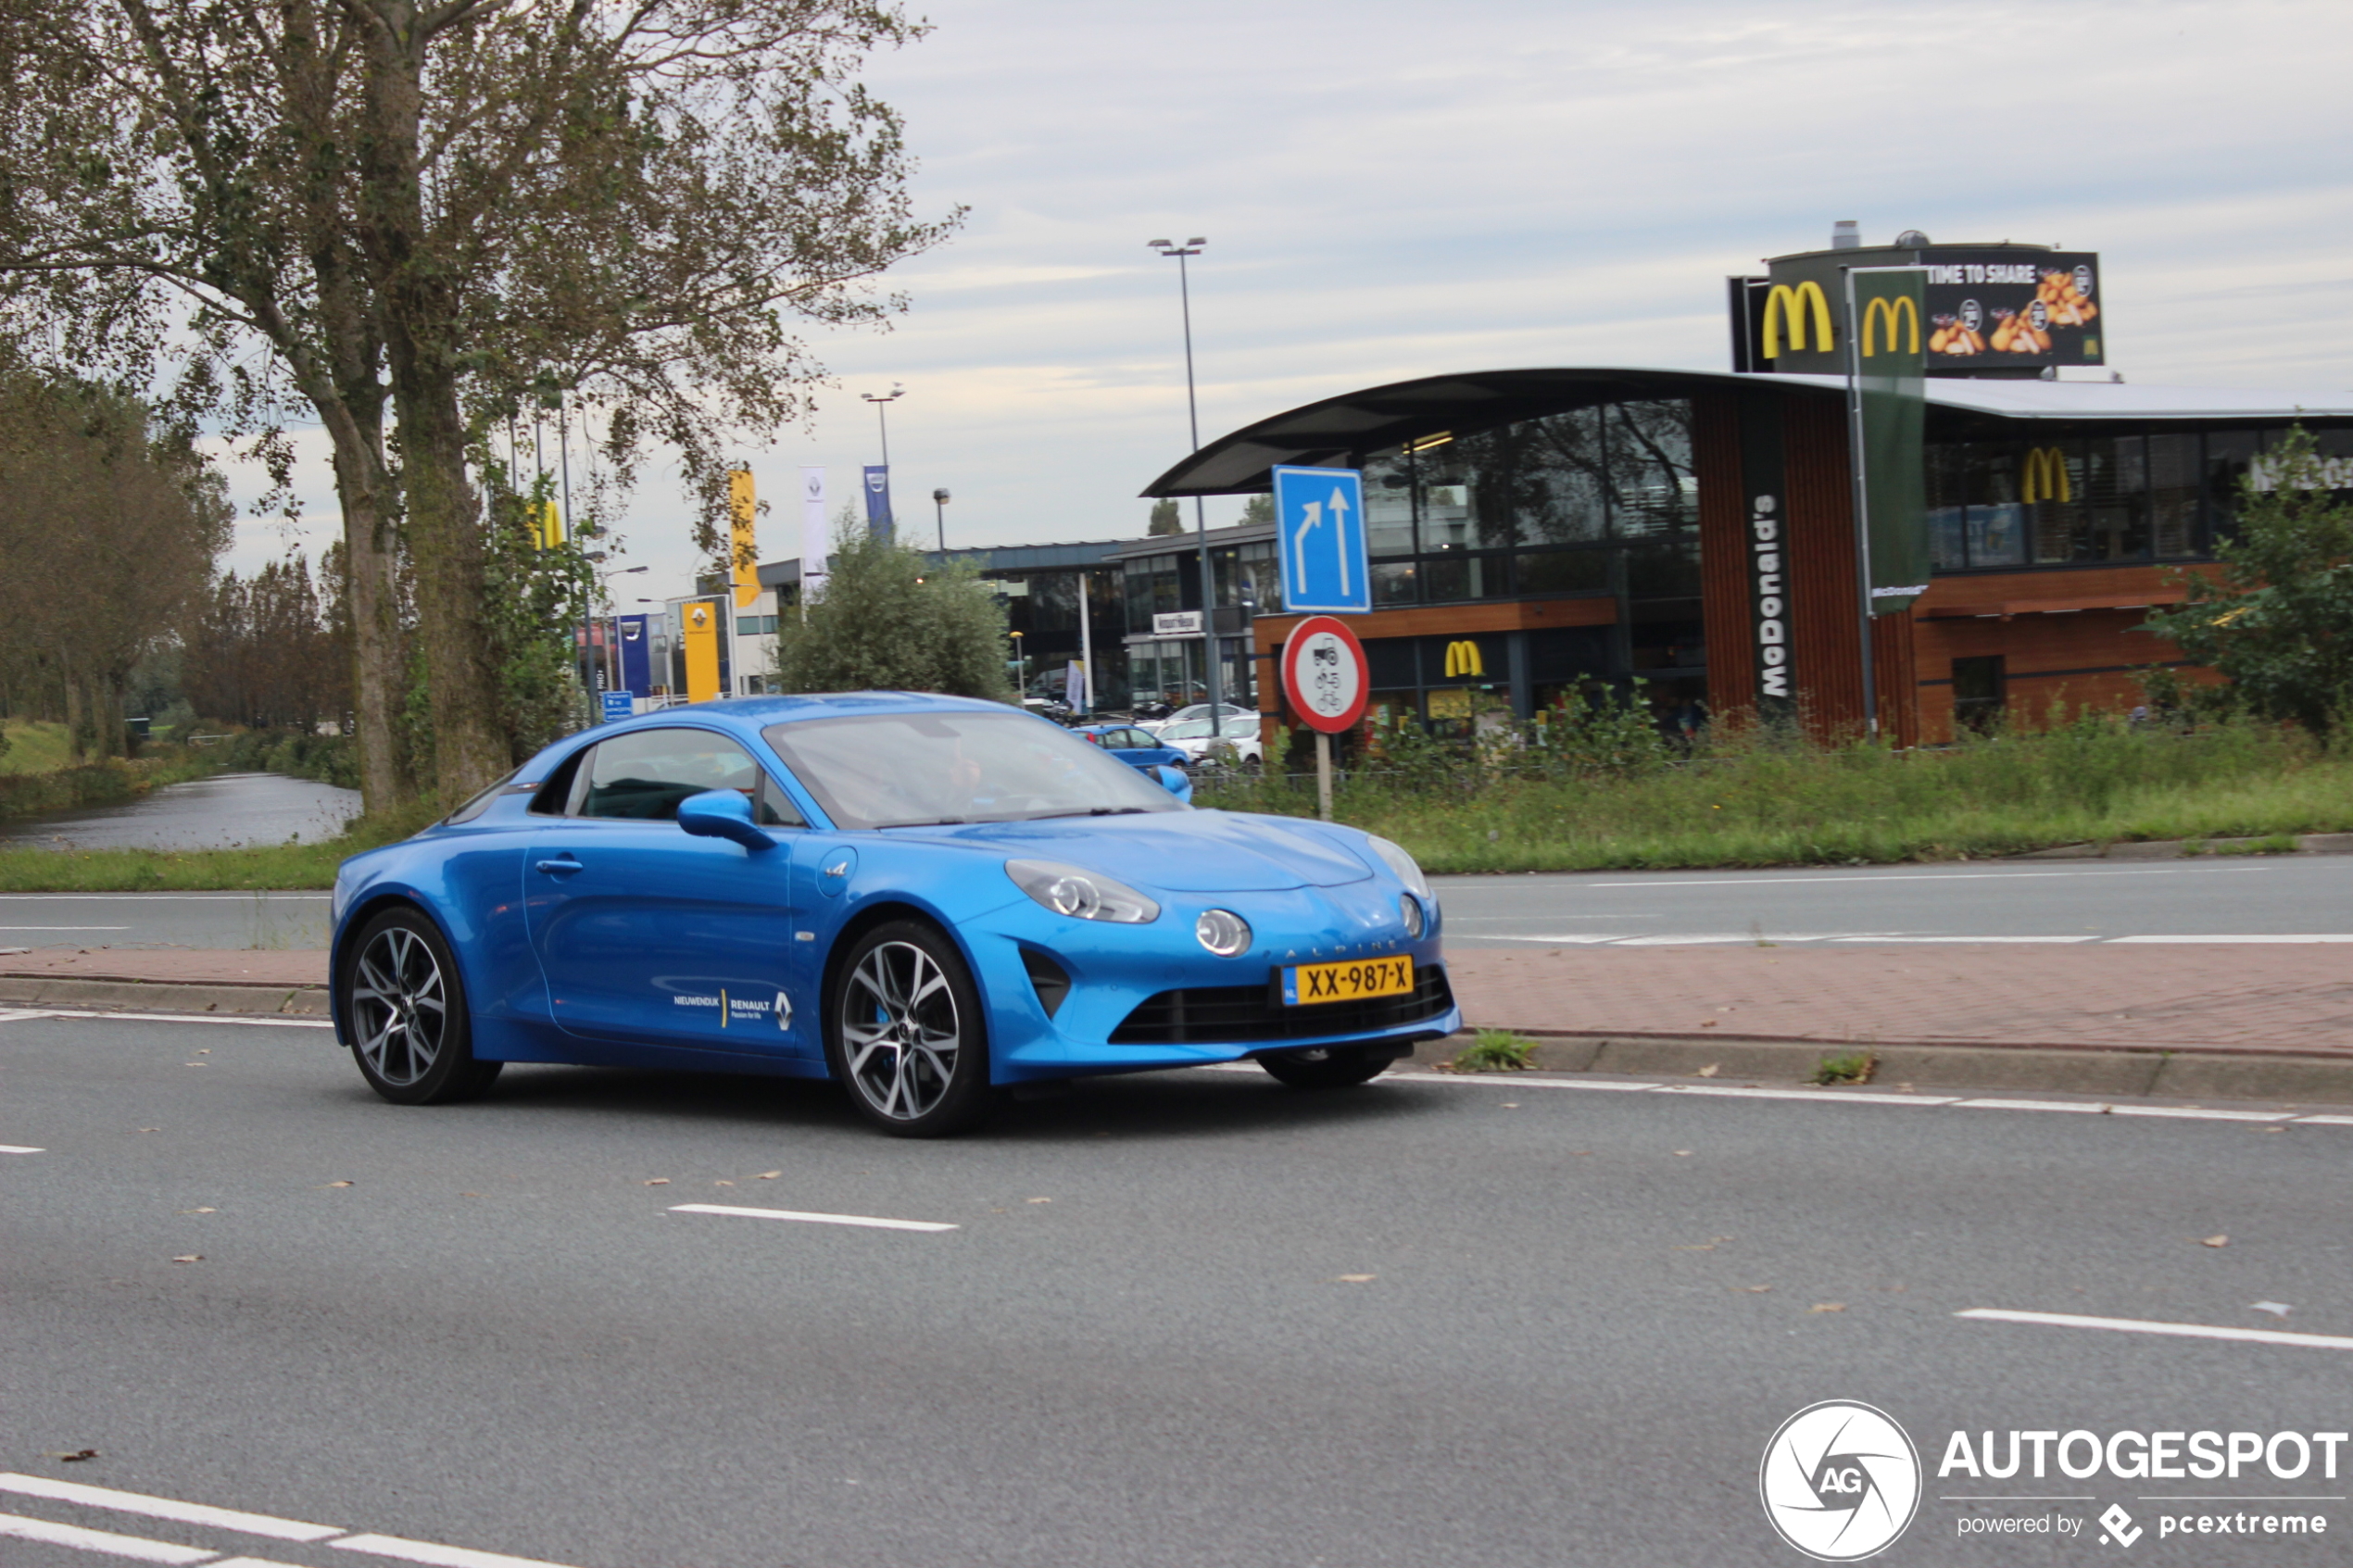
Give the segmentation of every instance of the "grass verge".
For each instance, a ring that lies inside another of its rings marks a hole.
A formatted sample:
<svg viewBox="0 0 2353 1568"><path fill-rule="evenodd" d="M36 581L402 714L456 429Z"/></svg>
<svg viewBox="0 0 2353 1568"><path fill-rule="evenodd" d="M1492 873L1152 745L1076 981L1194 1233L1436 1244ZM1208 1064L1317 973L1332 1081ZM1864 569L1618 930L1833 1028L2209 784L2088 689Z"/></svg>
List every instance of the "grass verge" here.
<svg viewBox="0 0 2353 1568"><path fill-rule="evenodd" d="M1943 750L1901 752L1877 746L1822 746L1734 734L1685 759L1647 759L1624 768L1544 771L1511 757L1422 776L1405 770L1348 778L1335 796L1339 819L1400 842L1432 873L1851 864L1992 858L2070 843L2263 837L2290 849L2285 834L2353 830L2353 749L2325 747L2295 730L2233 722L2182 734L2091 716L2047 733L2007 735ZM1312 816L1314 783L1275 777L1204 790L1199 804Z"/></svg>
<svg viewBox="0 0 2353 1568"><path fill-rule="evenodd" d="M419 807L393 818L362 817L340 837L312 843L295 842L280 846L181 851L125 849L49 851L35 849L0 850L0 892L73 892L324 889L332 886L337 865L348 856L410 834L439 816L434 808Z"/></svg>

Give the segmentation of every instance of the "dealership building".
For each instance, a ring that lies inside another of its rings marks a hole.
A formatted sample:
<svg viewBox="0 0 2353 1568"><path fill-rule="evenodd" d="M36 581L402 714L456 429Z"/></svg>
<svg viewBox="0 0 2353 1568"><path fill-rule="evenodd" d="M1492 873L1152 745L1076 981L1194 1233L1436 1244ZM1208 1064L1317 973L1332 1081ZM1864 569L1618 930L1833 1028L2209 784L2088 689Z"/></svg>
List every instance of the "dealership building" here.
<svg viewBox="0 0 2353 1568"><path fill-rule="evenodd" d="M1541 712L1572 690L1640 680L1661 715L1789 709L1818 734L1855 734L1870 719L1898 744L1932 744L2004 711L2032 723L2055 703L2120 707L2138 701L2133 669L2181 662L2178 649L2137 629L2151 609L2178 600L2177 571L2211 559L2249 478L2266 483L2265 455L2300 424L2330 457L2353 458L2353 404L2311 408L2288 395L2139 385L2105 370L2108 324L2096 256L2024 245L1939 246L1911 233L1891 247L1846 245L1772 260L1765 276L1730 280L1732 369L1720 372L1597 366L1462 371L1366 388L1271 415L1207 444L1145 489L1154 498L1269 492L1276 466L1352 467L1363 472L1374 605L1352 621L1371 664L1370 723L1417 719L1442 734ZM1215 657L1227 687L1278 713L1279 684L1265 675L1295 617L1283 614L1273 524L1212 533L1221 566L1209 616L1165 618L1202 608L1192 540L1143 540L1119 548L1130 670L1200 671ZM1873 590L1859 540L1846 270L1923 267L1911 320L1865 319L1868 332L1908 327L1926 352L1911 480L1926 582Z"/></svg>

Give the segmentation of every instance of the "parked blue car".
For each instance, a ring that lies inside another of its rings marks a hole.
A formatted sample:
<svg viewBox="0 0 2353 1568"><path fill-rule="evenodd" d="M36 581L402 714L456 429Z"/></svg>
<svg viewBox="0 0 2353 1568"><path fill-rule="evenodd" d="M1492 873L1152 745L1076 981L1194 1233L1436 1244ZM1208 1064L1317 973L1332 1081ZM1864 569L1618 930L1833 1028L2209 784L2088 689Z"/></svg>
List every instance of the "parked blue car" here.
<svg viewBox="0 0 2353 1568"><path fill-rule="evenodd" d="M1076 733L1085 735L1114 757L1147 773L1164 766L1182 770L1189 766L1189 756L1182 748L1165 744L1149 732L1131 724L1101 723L1076 727Z"/></svg>
<svg viewBox="0 0 2353 1568"><path fill-rule="evenodd" d="M1025 1082L1254 1059L1281 1082L1307 1088L1358 1084L1460 1022L1441 954L1439 905L1413 859L1385 839L1315 821L1197 809L1075 734L989 702L895 692L730 700L612 723L558 743L430 830L343 862L333 891L333 1008L338 1035L376 1093L398 1104L443 1103L483 1092L509 1061L691 1068L836 1079L874 1125L900 1136L945 1135L977 1123L1001 1090Z"/></svg>

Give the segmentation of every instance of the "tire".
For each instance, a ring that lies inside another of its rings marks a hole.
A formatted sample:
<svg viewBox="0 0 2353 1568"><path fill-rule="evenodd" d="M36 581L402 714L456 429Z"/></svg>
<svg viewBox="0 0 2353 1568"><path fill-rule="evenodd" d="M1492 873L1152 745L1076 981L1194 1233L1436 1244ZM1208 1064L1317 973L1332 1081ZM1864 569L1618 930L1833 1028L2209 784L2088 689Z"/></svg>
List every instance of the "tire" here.
<svg viewBox="0 0 2353 1568"><path fill-rule="evenodd" d="M829 1068L861 1114L879 1130L898 1137L934 1137L963 1132L982 1121L993 1106L986 1031L977 990L956 947L933 926L911 920L880 924L859 939L837 970L826 1008L825 1047Z"/></svg>
<svg viewBox="0 0 2353 1568"><path fill-rule="evenodd" d="M1367 1082L1384 1071L1395 1058L1395 1052L1384 1048L1339 1047L1261 1055L1256 1060L1265 1071L1289 1087L1304 1090L1326 1090L1353 1086Z"/></svg>
<svg viewBox="0 0 2353 1568"><path fill-rule="evenodd" d="M471 1021L462 983L454 958L437 928L421 910L402 906L371 919L346 948L333 991L356 1062L371 1088L384 1099L401 1105L446 1104L474 1098L490 1087L504 1063L477 1061L471 1051Z"/></svg>

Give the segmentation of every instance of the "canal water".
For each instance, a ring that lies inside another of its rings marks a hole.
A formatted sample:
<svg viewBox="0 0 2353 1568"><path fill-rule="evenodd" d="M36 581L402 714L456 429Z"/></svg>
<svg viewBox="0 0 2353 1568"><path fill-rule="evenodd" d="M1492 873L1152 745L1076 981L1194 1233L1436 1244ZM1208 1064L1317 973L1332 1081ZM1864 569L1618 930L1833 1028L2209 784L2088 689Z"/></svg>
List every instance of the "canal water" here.
<svg viewBox="0 0 2353 1568"><path fill-rule="evenodd" d="M280 845L296 837L308 841L333 838L362 809L359 792L316 782L270 773L229 773L158 788L140 799L122 804L0 821L0 847L190 849Z"/></svg>

